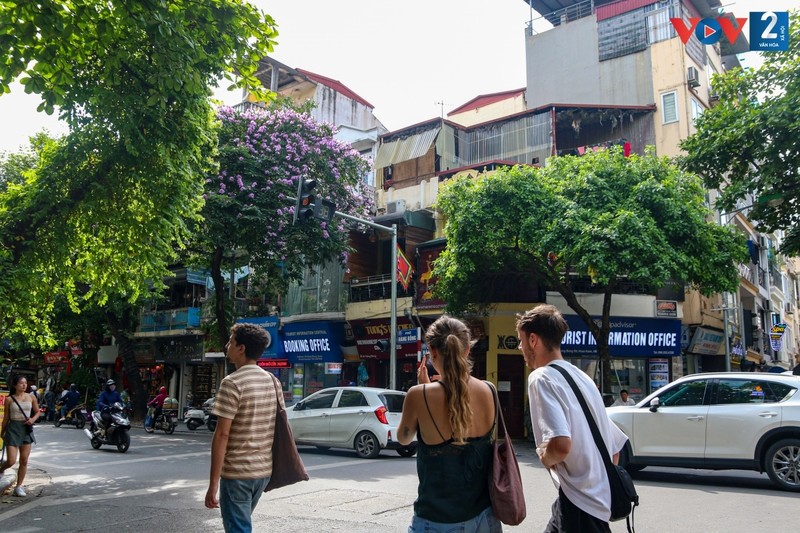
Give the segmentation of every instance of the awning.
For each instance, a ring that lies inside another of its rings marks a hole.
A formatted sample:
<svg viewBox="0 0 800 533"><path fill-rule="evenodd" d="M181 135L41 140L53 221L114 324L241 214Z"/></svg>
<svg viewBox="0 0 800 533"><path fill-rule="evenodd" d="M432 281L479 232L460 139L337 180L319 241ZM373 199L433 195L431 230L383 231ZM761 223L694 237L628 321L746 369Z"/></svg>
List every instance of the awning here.
<svg viewBox="0 0 800 533"><path fill-rule="evenodd" d="M426 154L440 131L440 126L435 128L397 140L383 143L378 148L374 164L376 169L387 167L394 164L420 157Z"/></svg>

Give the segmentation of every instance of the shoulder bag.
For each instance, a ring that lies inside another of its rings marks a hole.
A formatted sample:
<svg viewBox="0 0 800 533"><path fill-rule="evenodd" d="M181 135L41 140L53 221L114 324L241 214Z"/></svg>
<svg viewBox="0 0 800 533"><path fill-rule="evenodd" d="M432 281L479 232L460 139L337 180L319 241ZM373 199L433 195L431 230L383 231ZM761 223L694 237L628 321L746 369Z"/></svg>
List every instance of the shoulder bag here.
<svg viewBox="0 0 800 533"><path fill-rule="evenodd" d="M633 511L639 503L639 498L632 480L627 470L613 463L609 452L601 436L595 420L590 411L583 395L568 371L555 364L547 366L555 369L563 375L573 391L582 408L596 445L599 450L605 466L609 481L611 496L611 521L626 519L628 532L632 533L635 529L633 525Z"/></svg>
<svg viewBox="0 0 800 533"><path fill-rule="evenodd" d="M497 435L493 444L493 450L491 474L489 481L489 493L494 516L503 523L509 525L519 525L526 517L526 508L522 482L518 464L511 440L508 436L498 397L497 391L492 383L486 381L493 394L496 412L494 426L497 430ZM501 427L504 439L501 444L499 441Z"/></svg>
<svg viewBox="0 0 800 533"><path fill-rule="evenodd" d="M285 409L281 406L280 397L282 390L278 385L278 380L271 372L270 374L275 389L277 406L276 419L272 449L272 474L266 487L265 492L293 484L300 481L308 481L309 477L296 447Z"/></svg>
<svg viewBox="0 0 800 533"><path fill-rule="evenodd" d="M25 431L30 437L33 443L37 443L34 435L34 428L32 424L25 424ZM12 393L11 397L24 416L26 422L29 420L29 416L25 413L21 406Z"/></svg>

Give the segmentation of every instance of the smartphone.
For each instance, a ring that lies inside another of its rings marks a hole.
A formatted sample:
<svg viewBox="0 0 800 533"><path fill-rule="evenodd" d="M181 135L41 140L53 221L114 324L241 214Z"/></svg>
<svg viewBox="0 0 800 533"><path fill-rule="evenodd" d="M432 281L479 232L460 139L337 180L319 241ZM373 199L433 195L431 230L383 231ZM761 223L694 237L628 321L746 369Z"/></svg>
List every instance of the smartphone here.
<svg viewBox="0 0 800 533"><path fill-rule="evenodd" d="M438 375L438 373L432 364L429 358L426 360L426 364L429 376Z"/></svg>

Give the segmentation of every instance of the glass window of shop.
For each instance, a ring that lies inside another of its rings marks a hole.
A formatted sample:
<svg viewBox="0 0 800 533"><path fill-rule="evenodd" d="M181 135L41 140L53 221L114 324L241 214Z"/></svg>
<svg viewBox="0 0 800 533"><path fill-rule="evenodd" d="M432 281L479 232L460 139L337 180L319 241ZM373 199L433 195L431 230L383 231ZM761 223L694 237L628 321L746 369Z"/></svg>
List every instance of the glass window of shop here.
<svg viewBox="0 0 800 533"><path fill-rule="evenodd" d="M624 389L628 391L630 398L638 401L648 394L647 371L647 359L621 359L611 358L611 388L606 392L614 397L610 401L619 397L619 392ZM598 357L592 358L565 358L571 363L581 369L596 383L600 383L599 365Z"/></svg>
<svg viewBox="0 0 800 533"><path fill-rule="evenodd" d="M303 365L304 367L303 382L304 388L303 395L306 396L325 388L334 387L339 385L341 377L341 364L332 370L331 363L307 363Z"/></svg>

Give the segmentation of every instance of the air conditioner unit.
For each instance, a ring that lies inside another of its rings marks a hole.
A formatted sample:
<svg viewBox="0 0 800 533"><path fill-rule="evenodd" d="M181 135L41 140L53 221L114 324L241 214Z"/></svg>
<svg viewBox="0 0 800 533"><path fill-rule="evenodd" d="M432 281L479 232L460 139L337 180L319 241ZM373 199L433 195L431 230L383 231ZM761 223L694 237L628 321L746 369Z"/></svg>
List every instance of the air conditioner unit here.
<svg viewBox="0 0 800 533"><path fill-rule="evenodd" d="M766 236L760 235L759 238L759 244L762 248L766 248L769 246L769 242Z"/></svg>
<svg viewBox="0 0 800 533"><path fill-rule="evenodd" d="M386 213L387 215L398 214L403 214L406 209L406 199L394 200L396 201L387 202Z"/></svg>
<svg viewBox="0 0 800 533"><path fill-rule="evenodd" d="M690 87L694 88L700 86L699 76L696 68L690 65L687 72L687 83Z"/></svg>
<svg viewBox="0 0 800 533"><path fill-rule="evenodd" d="M794 314L795 306L793 302L786 302L784 312L787 316L788 315Z"/></svg>

